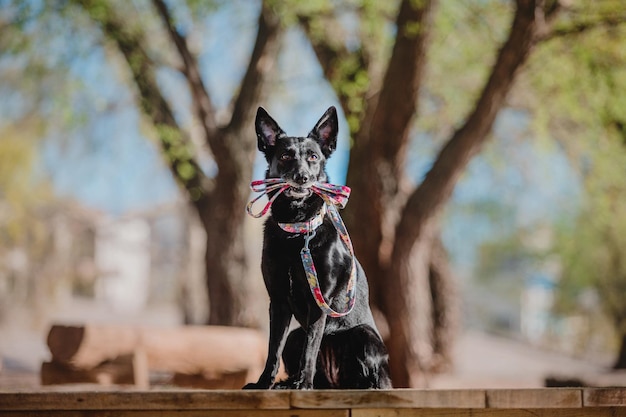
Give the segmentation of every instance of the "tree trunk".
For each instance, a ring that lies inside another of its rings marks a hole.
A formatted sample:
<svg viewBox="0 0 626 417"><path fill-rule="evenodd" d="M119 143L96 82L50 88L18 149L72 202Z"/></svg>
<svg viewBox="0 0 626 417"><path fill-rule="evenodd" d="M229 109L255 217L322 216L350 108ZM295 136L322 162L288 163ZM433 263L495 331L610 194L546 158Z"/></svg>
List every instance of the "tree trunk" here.
<svg viewBox="0 0 626 417"><path fill-rule="evenodd" d="M245 251L243 225L245 212L243 208L248 194L248 181L243 181L246 185L244 193L241 186L242 181L235 176L228 178L221 178L217 181L219 185L215 191L226 193L222 199L218 199L203 211L199 213L207 234L206 254L205 259L207 288L209 295L209 311L208 324L217 325L237 325L250 326L259 325L255 320L254 312L247 308L247 301L251 298L247 259ZM248 169L240 167L240 175L251 179L251 163Z"/></svg>
<svg viewBox="0 0 626 417"><path fill-rule="evenodd" d="M390 356L391 366L400 371L400 375L394 375L394 386L401 386L395 381L405 379L410 382L405 386L417 387L426 386L430 374L444 371L452 365L452 350L454 338L458 329L458 295L447 253L440 236L440 227L436 219L426 226L426 231L411 249L411 255L403 261L407 262L401 268L408 272L409 281L399 284L405 288L403 297L394 296L392 292L385 291L384 307L390 327L394 329L393 337L387 342L389 350L397 353Z"/></svg>
<svg viewBox="0 0 626 417"><path fill-rule="evenodd" d="M620 346L619 351L616 362L613 366L613 369L626 369L626 333L622 333L620 341Z"/></svg>
<svg viewBox="0 0 626 417"><path fill-rule="evenodd" d="M434 330L431 312L433 308L429 279L429 267L433 240L436 229L431 222L417 241L410 242L410 247L406 249L411 255L398 260L385 275L390 278L383 290L381 308L388 321L391 336L387 343L390 359L391 377L395 388L416 387L423 387L428 373L428 364L432 359L433 352L431 338ZM402 294L395 292L392 288L398 289L402 288Z"/></svg>
<svg viewBox="0 0 626 417"><path fill-rule="evenodd" d="M450 267L448 255L438 232L432 243L429 270L429 284L432 302L432 343L433 357L428 367L429 371L438 373L449 369L453 364L452 349L459 325L459 307L460 301L458 295L457 286L454 281L454 276Z"/></svg>
<svg viewBox="0 0 626 417"><path fill-rule="evenodd" d="M417 110L419 87L422 80L428 36L435 2L431 0L420 2L405 0L400 5L396 20L398 31L390 59L378 94L371 94L351 151L347 182L353 189L351 204L347 206L345 218L349 229L353 234L355 249L367 274L372 288L371 303L380 308L387 279L386 270L390 261L396 224L407 196L405 170L405 156L408 139Z"/></svg>

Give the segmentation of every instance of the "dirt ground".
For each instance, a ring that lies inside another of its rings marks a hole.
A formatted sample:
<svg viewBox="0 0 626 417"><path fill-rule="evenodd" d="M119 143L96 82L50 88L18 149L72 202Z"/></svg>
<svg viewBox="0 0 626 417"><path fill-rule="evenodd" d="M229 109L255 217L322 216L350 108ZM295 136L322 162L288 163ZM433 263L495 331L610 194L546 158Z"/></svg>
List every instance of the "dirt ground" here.
<svg viewBox="0 0 626 417"><path fill-rule="evenodd" d="M430 388L450 389L473 388L534 388L543 387L547 376L563 378L581 378L590 383L605 385L626 385L626 374L617 374L609 371L609 362L605 359L594 360L569 357L561 353L532 346L520 341L473 331L466 331L461 337L454 350L455 366L451 372L433 377L429 384Z"/></svg>

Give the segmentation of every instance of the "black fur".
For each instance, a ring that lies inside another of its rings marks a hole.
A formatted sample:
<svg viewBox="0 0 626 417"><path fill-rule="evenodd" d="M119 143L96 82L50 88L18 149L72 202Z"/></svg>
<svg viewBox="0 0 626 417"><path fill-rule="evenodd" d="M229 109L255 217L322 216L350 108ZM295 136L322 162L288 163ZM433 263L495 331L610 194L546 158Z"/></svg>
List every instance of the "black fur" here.
<svg viewBox="0 0 626 417"><path fill-rule="evenodd" d="M259 150L264 153L268 163L267 178L281 178L290 183L291 187L275 199L269 219L265 222L262 268L264 280L270 299L270 334L268 355L264 371L257 382L246 385L247 389L287 388L291 389L334 388L366 389L371 388L391 388L387 351L375 325L369 305L368 285L363 269L357 260L357 287L356 304L348 315L337 318L325 316L315 302L306 279L299 252L304 244L304 237L285 232L278 226L278 222L289 223L306 221L314 218L323 206L323 200L309 189L315 181L328 182L324 164L336 147L338 127L336 110L332 106L324 114L307 137L289 137L263 108L259 108L256 117L256 128ZM351 256L328 216L309 244L324 297L335 311L346 310L345 293L351 269ZM287 380L275 383L281 349L286 370L289 376ZM300 326L287 335L292 316L296 318Z"/></svg>

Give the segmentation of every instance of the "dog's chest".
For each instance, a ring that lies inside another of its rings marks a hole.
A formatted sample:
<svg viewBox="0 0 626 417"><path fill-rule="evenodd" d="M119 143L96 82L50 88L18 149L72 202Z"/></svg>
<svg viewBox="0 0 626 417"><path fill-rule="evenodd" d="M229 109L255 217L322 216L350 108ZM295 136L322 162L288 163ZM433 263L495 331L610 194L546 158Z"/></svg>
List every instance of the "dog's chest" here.
<svg viewBox="0 0 626 417"><path fill-rule="evenodd" d="M297 320L301 323L304 321L308 313L314 305L310 289L305 276L299 268L295 267L289 270L288 276L289 286L288 299L293 313Z"/></svg>
<svg viewBox="0 0 626 417"><path fill-rule="evenodd" d="M295 236L293 237L276 239L269 243L266 255L271 257L276 270L283 270L283 283L278 285L284 285L282 292L288 299L292 312L298 321L309 319L312 312L321 312L312 293L313 289L309 280L312 271L304 266L300 253L304 245L303 236ZM319 291L332 303L333 296L340 290L344 291L349 277L351 262L350 254L337 236L332 234L324 234L330 230L323 227L316 236L312 238L309 244ZM331 233L335 230L330 228Z"/></svg>

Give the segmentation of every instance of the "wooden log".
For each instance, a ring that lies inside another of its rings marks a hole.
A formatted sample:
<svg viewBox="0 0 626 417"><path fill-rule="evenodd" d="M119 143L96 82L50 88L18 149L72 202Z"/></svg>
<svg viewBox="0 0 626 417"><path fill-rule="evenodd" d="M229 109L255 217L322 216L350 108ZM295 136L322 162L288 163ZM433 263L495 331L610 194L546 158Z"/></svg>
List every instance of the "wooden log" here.
<svg viewBox="0 0 626 417"><path fill-rule="evenodd" d="M266 358L267 341L264 335L256 330L250 329L220 326L187 326L179 328L161 329L146 328L141 330L140 345L145 351L150 369L175 372L190 375L202 374L209 379L220 375L247 371L260 374Z"/></svg>
<svg viewBox="0 0 626 417"><path fill-rule="evenodd" d="M95 383L106 386L115 385L135 385L135 378L131 356L125 355L113 361L106 362L88 370L78 369L72 368L65 364L54 361L42 363L40 375L42 385L73 384Z"/></svg>
<svg viewBox="0 0 626 417"><path fill-rule="evenodd" d="M544 387L609 387L626 386L626 371L607 370L606 372L586 372L575 374L548 375L544 380Z"/></svg>
<svg viewBox="0 0 626 417"><path fill-rule="evenodd" d="M260 374L265 360L267 345L265 337L261 332L252 329L218 326L186 326L171 328L136 327L119 325L88 324L81 326L55 325L51 327L47 341L54 362L66 365L76 370L89 371L108 361L127 355L133 355L135 359L134 366L151 370L170 372L181 375L179 379L184 380L184 375L201 377L209 381L219 381L226 375L239 382L244 374L243 383L253 380ZM145 371L138 374L140 386L146 386Z"/></svg>
<svg viewBox="0 0 626 417"><path fill-rule="evenodd" d="M41 367L40 378L41 385L84 384L96 384L104 386L121 385L133 385L138 389L150 389L150 379L145 356L140 352L135 354L132 358L127 355L122 356L114 360L103 363L90 370L77 369L68 365L54 361L50 362L44 362ZM193 375L176 373L161 381L167 385L175 385L180 387L215 390L220 389L227 389L240 390L249 380L248 370L238 372L209 376L198 374Z"/></svg>
<svg viewBox="0 0 626 417"><path fill-rule="evenodd" d="M53 325L48 333L47 344L52 355L54 361L71 366L77 369L88 370L92 369L103 363L125 355L132 355L138 345L139 339L139 334L136 328L129 326L107 325L94 325L81 326Z"/></svg>

